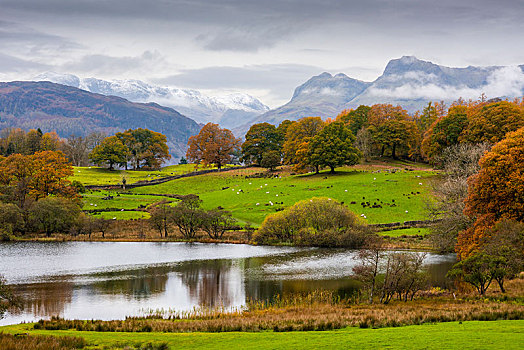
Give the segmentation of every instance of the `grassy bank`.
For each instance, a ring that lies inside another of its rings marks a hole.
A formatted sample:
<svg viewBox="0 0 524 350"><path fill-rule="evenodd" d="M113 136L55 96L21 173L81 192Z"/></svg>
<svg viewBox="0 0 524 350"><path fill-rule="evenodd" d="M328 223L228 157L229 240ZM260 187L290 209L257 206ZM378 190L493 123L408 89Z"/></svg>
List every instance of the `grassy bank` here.
<svg viewBox="0 0 524 350"><path fill-rule="evenodd" d="M72 336L84 338L88 345L86 349L105 348L122 349L126 347L137 348L146 348L150 343L150 349L224 349L228 348L249 349L313 349L318 348L341 349L379 349L383 348L396 349L520 349L524 338L524 321L481 321L441 323L402 327L374 329L347 328L339 330L320 332L316 331L304 332L272 332L248 333L242 332L220 333L189 333L173 334L156 332L146 333L126 333L32 330L32 324L0 327L0 332L17 333L28 333L32 335Z"/></svg>

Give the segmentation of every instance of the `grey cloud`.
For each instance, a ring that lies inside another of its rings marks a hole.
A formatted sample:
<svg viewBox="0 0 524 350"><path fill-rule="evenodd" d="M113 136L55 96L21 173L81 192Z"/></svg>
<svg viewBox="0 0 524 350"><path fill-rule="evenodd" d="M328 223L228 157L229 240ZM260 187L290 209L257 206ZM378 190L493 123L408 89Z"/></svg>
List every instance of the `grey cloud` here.
<svg viewBox="0 0 524 350"><path fill-rule="evenodd" d="M162 61L162 57L158 53L147 51L138 56L132 56L116 57L99 54L89 55L83 56L80 60L67 63L60 67L60 71L67 71L87 73L96 75L119 74L123 74L137 69L144 68Z"/></svg>
<svg viewBox="0 0 524 350"><path fill-rule="evenodd" d="M417 37L423 32L430 36L443 28L451 32L461 30L474 33L476 29L484 29L487 24L494 30L510 27L514 30L524 27L521 20L524 9L520 0L480 0L473 2L458 2L454 0L398 0L394 1L378 0L298 0L276 1L244 0L184 0L162 1L139 0L135 1L121 0L106 1L86 0L0 0L4 13L26 16L35 22L44 21L50 16L66 23L81 23L115 28L125 31L125 25L121 21L147 20L147 27L154 33L158 28L167 29L186 24L188 32L195 31L194 37L207 39L197 41L208 50L255 51L260 48L271 47L277 43L288 39L290 35L296 35L314 30L327 31L326 27L338 26L347 36L361 36L370 31L385 34L402 33ZM359 31L349 31L355 26L359 27ZM285 24L286 30L278 29ZM327 42L332 39L326 35Z"/></svg>
<svg viewBox="0 0 524 350"><path fill-rule="evenodd" d="M0 53L0 73L6 74L7 73L19 72L24 73L28 71L38 71L50 69L49 65L39 63L26 60L13 56Z"/></svg>
<svg viewBox="0 0 524 350"><path fill-rule="evenodd" d="M270 94L281 99L286 98L290 98L295 87L303 83L312 76L321 73L324 69L314 66L290 64L270 64L266 65L254 65L242 67L210 67L183 71L179 74L154 81L158 83L188 88L213 89L267 89L271 90Z"/></svg>

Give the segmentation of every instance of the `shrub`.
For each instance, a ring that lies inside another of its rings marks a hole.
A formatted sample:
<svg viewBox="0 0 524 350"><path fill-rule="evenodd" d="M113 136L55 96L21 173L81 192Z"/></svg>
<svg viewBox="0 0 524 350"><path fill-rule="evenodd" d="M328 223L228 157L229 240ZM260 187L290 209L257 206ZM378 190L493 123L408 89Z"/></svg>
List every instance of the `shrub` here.
<svg viewBox="0 0 524 350"><path fill-rule="evenodd" d="M370 231L359 222L357 216L342 204L328 198L313 198L301 201L283 211L271 215L266 218L259 229L253 236L253 241L258 244L287 243L309 246L336 247L361 247Z"/></svg>

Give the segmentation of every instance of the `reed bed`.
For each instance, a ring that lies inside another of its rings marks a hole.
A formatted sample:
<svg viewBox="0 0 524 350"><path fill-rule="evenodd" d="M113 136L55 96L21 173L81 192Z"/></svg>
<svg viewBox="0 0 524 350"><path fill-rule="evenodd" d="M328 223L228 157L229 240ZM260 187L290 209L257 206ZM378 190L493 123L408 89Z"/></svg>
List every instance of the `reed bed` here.
<svg viewBox="0 0 524 350"><path fill-rule="evenodd" d="M62 337L42 336L15 335L0 333L0 349L5 350L18 350L22 349L33 350L60 350L81 349L87 346L86 342L83 338L66 336Z"/></svg>
<svg viewBox="0 0 524 350"><path fill-rule="evenodd" d="M481 320L511 320L524 319L524 306L522 301L504 301L488 299L465 299L459 300L444 298L421 299L410 302L395 301L388 305L378 304L352 304L346 300L338 300L328 293L309 296L305 295L280 297L269 303L250 303L245 309L229 310L217 309L213 310L197 309L185 313L167 312L149 315L142 318L128 318L124 320L106 321L88 320L67 320L56 318L46 321L42 320L35 324L36 329L60 330L75 329L81 331L120 332L222 332L241 331L254 332L266 330L281 331L317 331L337 329L348 327L373 328L406 326L426 323Z"/></svg>

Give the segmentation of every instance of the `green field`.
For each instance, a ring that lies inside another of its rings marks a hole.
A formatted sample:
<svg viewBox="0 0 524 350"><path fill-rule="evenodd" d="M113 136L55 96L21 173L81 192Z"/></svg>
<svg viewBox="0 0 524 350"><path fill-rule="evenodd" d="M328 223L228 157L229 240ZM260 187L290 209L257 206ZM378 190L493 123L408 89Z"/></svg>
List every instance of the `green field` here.
<svg viewBox="0 0 524 350"><path fill-rule="evenodd" d="M409 236L413 236L417 235L420 236L424 236L430 233L430 229L428 228L407 228L409 229L404 229L385 231L380 232L380 235L392 237Z"/></svg>
<svg viewBox="0 0 524 350"><path fill-rule="evenodd" d="M348 328L332 331L294 332L263 332L189 333L131 333L63 331L33 330L31 324L24 324L0 327L0 332L13 333L24 333L59 336L63 335L83 337L89 344L88 348L123 348L129 346L166 343L170 349L225 349L229 348L246 349L314 349L322 348L335 349L521 349L524 342L524 320L516 321L475 321L428 324L391 328L370 329Z"/></svg>
<svg viewBox="0 0 524 350"><path fill-rule="evenodd" d="M248 223L254 226L260 225L266 216L275 212L279 209L290 206L300 200L316 197L326 197L343 202L355 213L369 223L384 223L426 219L424 200L430 197L430 179L437 173L430 171L398 171L394 173L381 170L381 172L359 171L349 168L340 168L335 175L324 171L319 174L296 175L272 178L245 178L249 169L223 173L215 173L180 179L156 185L132 189L130 193L141 193L198 194L202 200L205 209L221 207L232 212L233 216L242 223ZM383 208L362 207L361 202L369 202L371 206L375 203Z"/></svg>
<svg viewBox="0 0 524 350"><path fill-rule="evenodd" d="M195 164L186 164L184 165L174 165L165 167L158 171L145 171L141 170L137 171L131 170L118 170L110 171L107 169L93 166L91 167L74 167L74 176L69 179L79 181L84 185L114 185L122 183L122 178L125 176L127 184L131 184L140 181L148 181L159 178L170 176L183 174L192 172L196 170L215 169L212 167L207 167L205 168L201 166L197 168Z"/></svg>
<svg viewBox="0 0 524 350"><path fill-rule="evenodd" d="M116 208L129 210L148 206L163 200L177 201L171 198L159 196L152 196L147 194L198 194L203 201L204 210L221 207L231 212L234 218L241 224L249 224L257 228L266 216L294 204L298 201L315 197L326 197L343 202L366 223L384 223L426 219L425 203L430 197L430 182L437 173L433 171L410 171L398 169L394 172L382 167L370 167L365 170L346 167L337 169L337 173L321 172L320 174L286 175L268 178L247 178L247 176L265 170L253 168L220 173L214 173L173 180L161 184L136 188L123 193L109 190L89 191L83 195L83 210ZM115 184L121 181L122 172L92 167L90 168L75 168L75 178L86 184ZM194 165L178 165L167 167L158 172L140 171L126 171L128 183L170 175L188 172L194 169ZM123 219L147 217L147 212L103 212L100 217ZM390 236L415 235L425 235L427 230L422 229L393 230L382 234ZM114 196L109 200L102 200L108 196ZM361 204L368 202L367 207Z"/></svg>

